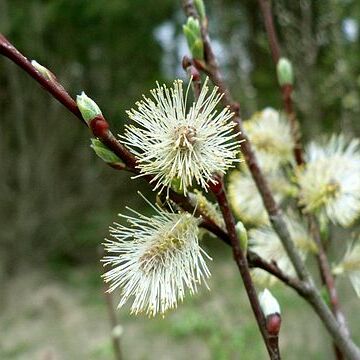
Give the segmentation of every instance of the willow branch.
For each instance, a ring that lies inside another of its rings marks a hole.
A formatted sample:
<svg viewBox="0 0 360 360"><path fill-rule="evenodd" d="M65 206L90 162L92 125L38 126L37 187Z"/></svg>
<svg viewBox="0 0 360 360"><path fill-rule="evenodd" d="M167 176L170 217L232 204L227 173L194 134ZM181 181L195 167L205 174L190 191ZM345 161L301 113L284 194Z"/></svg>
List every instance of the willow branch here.
<svg viewBox="0 0 360 360"><path fill-rule="evenodd" d="M339 323L343 328L345 333L350 333L343 313L341 309L337 292L335 285L335 281L330 269L329 261L321 240L319 227L314 217L310 215L307 216L311 233L318 248L317 260L320 274L323 282L327 288L333 313L334 313ZM286 112L289 119L292 130L292 134L295 142L294 155L297 165L301 166L305 164L304 156L301 141L301 135L300 126L295 113L292 98L292 93L293 89L292 85L289 84L281 86L281 90L285 112ZM275 67L276 66L281 55L280 47L274 24L271 0L258 0L263 17L266 30L268 37L269 44Z"/></svg>
<svg viewBox="0 0 360 360"><path fill-rule="evenodd" d="M50 81L40 74L24 56L0 33L0 53L18 65L21 69L25 71L49 93L80 120L82 124L87 126L81 115L76 103L57 80ZM111 167L118 170L126 170L134 173L138 172L135 166L136 162L135 158L113 135L110 130L101 140L128 165L115 165L110 164ZM289 277L273 264L266 261L254 253L248 252L250 266L254 267L258 267L272 274L286 284L292 287L299 293L304 290L300 281L297 279ZM200 226L213 234L227 245L230 245L230 239L227 233L222 229L213 221L204 214L198 211L194 214L201 217ZM169 194L170 198L182 208L190 213L194 213L194 208L189 202L187 198L182 195L170 190ZM146 177L146 181L151 181L151 177Z"/></svg>
<svg viewBox="0 0 360 360"><path fill-rule="evenodd" d="M273 227L280 239L299 277L307 285L307 294L306 298L316 311L336 343L344 354L350 359L360 359L360 350L339 325L331 312L323 300L310 274L300 256L291 238L287 225L264 176L258 164L257 160L250 143L243 131L239 105L233 101L229 90L223 80L211 44L206 26L202 26L202 34L203 38L206 64L205 67L199 64L199 70L204 71L219 88L224 95L222 99L224 105L229 106L235 113L233 120L236 124L239 134L239 140L244 141L242 145L242 151L253 178L256 184ZM197 16L192 0L182 0L182 5L187 16Z"/></svg>
<svg viewBox="0 0 360 360"><path fill-rule="evenodd" d="M301 140L301 133L299 123L296 117L296 113L294 111L292 97L293 90L293 86L289 84L281 86L281 90L283 101L285 111L290 122L291 129L293 137L295 142L294 151L294 156L298 165L302 165L304 162L303 152ZM281 50L278 39L273 19L272 8L271 0L258 0L259 5L264 19L264 22L273 61L276 67L281 56Z"/></svg>
<svg viewBox="0 0 360 360"><path fill-rule="evenodd" d="M224 219L229 236L233 252L233 256L240 272L249 301L263 339L271 359L276 360L280 360L280 355L277 341L271 341L272 339L266 328L266 321L260 306L257 294L250 273L247 259L240 246L237 236L235 225L235 221L228 202L222 179L218 178L218 183L210 186L217 200Z"/></svg>

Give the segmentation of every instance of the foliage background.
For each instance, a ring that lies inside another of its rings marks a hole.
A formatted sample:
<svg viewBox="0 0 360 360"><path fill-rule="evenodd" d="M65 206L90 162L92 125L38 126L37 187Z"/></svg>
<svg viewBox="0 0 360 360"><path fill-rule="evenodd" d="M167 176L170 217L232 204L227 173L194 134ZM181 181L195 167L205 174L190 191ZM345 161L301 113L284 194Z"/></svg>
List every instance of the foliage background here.
<svg viewBox="0 0 360 360"><path fill-rule="evenodd" d="M106 167L91 151L88 132L76 119L46 94L26 75L5 59L0 59L0 228L1 333L5 328L7 335L0 340L0 358L19 359L39 358L50 353L55 359L108 358L111 350L108 334L107 316L102 302L97 249L110 224L127 203L138 209L144 206L136 195L136 188L149 195L149 190L141 180L130 180L129 176ZM180 29L184 18L178 1L116 0L10 0L0 0L0 30L26 55L51 69L73 96L84 89L99 105L116 130L120 133L126 118L125 111L158 81L171 82L174 77L185 77L180 66L182 56L188 51ZM353 136L359 135L360 44L359 39L360 3L355 0L298 1L275 0L274 4L277 24L285 54L293 60L297 79L295 99L305 138L317 136L322 132L341 131ZM119 314L124 325L124 351L126 359L184 358L191 348L202 358L225 359L235 358L256 359L263 353L247 304L228 251L209 242L210 252L214 258L212 291L191 299L176 313L163 320L148 321L128 318L124 310ZM241 104L245 118L266 106L281 107L281 101L261 19L255 0L206 0L210 21L210 29L218 56L232 91ZM288 359L295 359L307 352L311 358L325 359L329 347L318 324L307 307L290 292L279 287L278 293L283 306L289 313L288 321L284 321L284 348ZM357 305L345 283L343 295L349 313ZM296 338L294 324L301 313L301 332ZM55 327L52 320L60 315L60 320ZM28 331L37 325L38 333Z"/></svg>

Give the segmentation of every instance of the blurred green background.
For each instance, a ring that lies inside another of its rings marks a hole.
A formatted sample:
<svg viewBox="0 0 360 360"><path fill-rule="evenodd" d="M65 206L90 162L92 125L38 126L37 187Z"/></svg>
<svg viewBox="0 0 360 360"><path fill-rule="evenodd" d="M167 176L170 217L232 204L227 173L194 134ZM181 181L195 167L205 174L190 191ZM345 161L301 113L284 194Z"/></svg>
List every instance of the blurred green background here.
<svg viewBox="0 0 360 360"><path fill-rule="evenodd" d="M130 175L109 169L91 152L89 132L73 116L41 90L37 84L6 59L0 58L0 334L0 359L108 359L112 357L110 327L102 294L98 248L117 212L123 212L126 204L140 210L144 205L136 194L136 189L153 196L142 180L130 180ZM158 81L167 82L184 75L180 65L182 56L188 52L181 30L184 17L178 1L118 0L0 0L0 31L28 57L48 67L73 96L85 90L100 106L116 132L121 132L126 118L125 111ZM296 1L275 0L274 11L284 53L293 61L297 78L295 99L305 139L323 132L342 131L357 137L360 131L360 38L359 34L360 4L357 0ZM127 309L117 312L124 331L122 340L124 359L184 359L192 353L199 359L260 359L266 357L229 250L210 238L206 245L212 258L210 289L186 300L178 310L162 320L129 317ZM210 0L206 2L210 19L210 31L219 60L234 96L240 101L244 118L266 106L281 107L281 100L257 3L251 0ZM292 292L279 285L274 291L284 312L281 342L285 359L329 359L331 347L322 326L307 305ZM358 304L347 282L341 285L341 295L356 338L360 339Z"/></svg>

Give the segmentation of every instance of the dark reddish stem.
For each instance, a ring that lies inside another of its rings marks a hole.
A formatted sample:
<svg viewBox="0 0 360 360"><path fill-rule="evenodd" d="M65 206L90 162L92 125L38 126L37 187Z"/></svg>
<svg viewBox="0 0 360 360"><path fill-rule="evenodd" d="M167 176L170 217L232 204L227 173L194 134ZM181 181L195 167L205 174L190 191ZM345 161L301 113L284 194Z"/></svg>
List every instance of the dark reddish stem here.
<svg viewBox="0 0 360 360"><path fill-rule="evenodd" d="M294 156L298 165L302 165L304 162L302 146L301 139L301 134L299 124L296 117L296 113L294 112L293 107L292 95L293 89L292 85L288 84L281 87L284 108L290 122L293 137L295 141L294 152ZM258 0L264 20L266 31L268 36L268 40L270 48L273 61L276 67L281 56L281 51L273 19L272 8L271 0Z"/></svg>
<svg viewBox="0 0 360 360"><path fill-rule="evenodd" d="M338 323L327 306L324 302L309 272L301 258L291 238L287 225L264 176L258 164L250 143L242 128L242 122L239 113L240 108L238 104L233 101L229 90L226 86L222 78L211 44L208 32L207 25L201 27L204 50L205 63L193 61L199 70L205 72L224 95L222 99L223 104L230 107L235 113L233 120L237 125L239 132L238 140L245 140L242 144L242 151L253 178L256 184L273 227L280 239L287 253L293 264L297 274L301 280L306 290L306 299L313 307L316 312L322 320L335 341L341 350L347 355L349 359L360 360L360 350L344 330ZM182 5L187 16L191 16L198 17L192 0L182 0Z"/></svg>
<svg viewBox="0 0 360 360"><path fill-rule="evenodd" d="M318 248L317 260L320 274L323 282L327 288L330 300L332 310L339 323L343 328L345 333L349 334L349 330L347 326L344 314L342 313L334 280L326 253L321 240L319 228L315 218L312 216L307 216L311 233L315 241ZM289 84L281 86L284 109L289 119L295 144L294 153L295 161L298 166L303 166L305 162L301 140L301 133L299 124L294 109L292 97L293 86ZM281 52L274 24L272 10L271 0L258 0L263 15L264 21L272 56L275 66L277 65ZM335 353L338 360L340 360L344 358L338 348L335 345Z"/></svg>
<svg viewBox="0 0 360 360"><path fill-rule="evenodd" d="M250 275L247 259L240 247L236 232L235 221L228 202L224 187L223 181L218 177L218 183L214 185L210 183L210 187L216 198L220 207L226 226L230 240L234 259L238 267L240 273L254 314L260 331L271 359L280 359L280 354L277 341L270 341L271 336L266 329L266 322L260 306L257 294Z"/></svg>
<svg viewBox="0 0 360 360"><path fill-rule="evenodd" d="M271 0L259 0L259 4L262 12L270 46L271 53L274 63L277 64L279 60L281 55L280 52L280 48L278 39L273 20L272 11L272 7Z"/></svg>
<svg viewBox="0 0 360 360"><path fill-rule="evenodd" d="M16 49L1 33L0 36L0 54L1 54L7 57L15 63L25 71L32 77L48 92L61 103L81 121L85 123L75 101L71 97L59 83L55 81L50 80L46 78L32 66L31 62Z"/></svg>
<svg viewBox="0 0 360 360"><path fill-rule="evenodd" d="M183 57L182 65L184 70L185 70L189 77L192 83L192 89L196 100L199 96L201 91L201 78L200 73L197 68L193 65L192 60L190 59L186 56Z"/></svg>
<svg viewBox="0 0 360 360"><path fill-rule="evenodd" d="M316 258L318 265L322 283L325 285L329 298L332 312L335 316L338 323L341 327L343 331L346 336L350 336L350 332L348 328L346 320L341 308L335 284L335 280L331 272L330 264L321 240L318 226L316 220L313 216L308 216L310 231L315 242L317 246L317 253ZM345 358L342 352L335 342L333 342L333 347L335 358L338 360L344 360Z"/></svg>

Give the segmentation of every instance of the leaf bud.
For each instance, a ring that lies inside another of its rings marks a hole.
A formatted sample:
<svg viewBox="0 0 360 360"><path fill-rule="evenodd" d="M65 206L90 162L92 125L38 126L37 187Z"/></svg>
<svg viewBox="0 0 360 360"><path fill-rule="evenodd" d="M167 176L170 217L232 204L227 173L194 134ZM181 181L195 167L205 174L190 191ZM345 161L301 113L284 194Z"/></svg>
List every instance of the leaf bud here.
<svg viewBox="0 0 360 360"><path fill-rule="evenodd" d="M236 225L236 230L239 242L240 243L240 247L244 253L246 253L248 245L248 236L247 231L242 222L240 221L238 221Z"/></svg>
<svg viewBox="0 0 360 360"><path fill-rule="evenodd" d="M204 47L201 34L201 30L199 20L194 18L190 16L187 20L187 23L183 27L183 32L186 38L191 54L194 59L202 60L204 57Z"/></svg>
<svg viewBox="0 0 360 360"><path fill-rule="evenodd" d="M293 85L294 79L293 70L291 62L286 58L280 58L277 64L277 75L280 86L291 85Z"/></svg>
<svg viewBox="0 0 360 360"><path fill-rule="evenodd" d="M121 159L104 145L100 140L93 138L92 137L90 147L93 149L97 156L107 163L112 164L117 163L121 163Z"/></svg>
<svg viewBox="0 0 360 360"><path fill-rule="evenodd" d="M90 98L84 93L86 92L82 92L81 95L77 95L76 100L77 105L81 113L83 118L89 126L90 121L92 120L99 115L102 116L102 113L98 105Z"/></svg>
<svg viewBox="0 0 360 360"><path fill-rule="evenodd" d="M44 77L48 80L50 81L54 81L56 79L54 74L48 69L42 65L40 64L35 60L31 60L31 65Z"/></svg>

